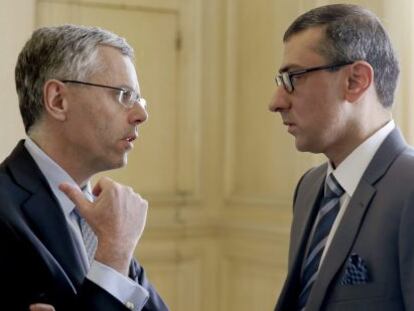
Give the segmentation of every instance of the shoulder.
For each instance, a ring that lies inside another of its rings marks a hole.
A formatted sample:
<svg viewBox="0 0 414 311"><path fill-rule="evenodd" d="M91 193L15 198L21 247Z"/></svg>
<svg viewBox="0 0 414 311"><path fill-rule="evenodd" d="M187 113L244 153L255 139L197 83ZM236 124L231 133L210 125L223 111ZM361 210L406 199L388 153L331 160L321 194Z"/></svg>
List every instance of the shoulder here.
<svg viewBox="0 0 414 311"><path fill-rule="evenodd" d="M398 161L402 163L407 165L414 166L414 148L411 146L407 146L407 148L402 152L400 154L397 158L396 161Z"/></svg>
<svg viewBox="0 0 414 311"><path fill-rule="evenodd" d="M410 146L397 155L390 165L387 173L396 177L399 176L399 178L410 180L414 181L414 149Z"/></svg>
<svg viewBox="0 0 414 311"><path fill-rule="evenodd" d="M327 167L328 163L324 163L324 164L314 167L310 169L302 175L296 186L294 193L294 202L295 204L297 198L301 193L309 191L314 191L312 190L318 191L319 187L317 185L320 185L326 175ZM315 187L316 184L316 188Z"/></svg>
<svg viewBox="0 0 414 311"><path fill-rule="evenodd" d="M16 222L20 223L20 220L24 218L21 211L21 206L26 202L30 195L27 191L20 186L9 172L2 166L0 169L0 223L9 225L16 224Z"/></svg>
<svg viewBox="0 0 414 311"><path fill-rule="evenodd" d="M0 171L0 205L4 202L13 201L13 199L16 199L22 197L20 196L25 196L26 192L27 191L23 191L11 174L10 174L6 171L2 169Z"/></svg>
<svg viewBox="0 0 414 311"><path fill-rule="evenodd" d="M328 167L328 163L327 162L312 168L305 172L300 179L297 185L297 187L305 187L313 184L317 181L326 176L327 168Z"/></svg>

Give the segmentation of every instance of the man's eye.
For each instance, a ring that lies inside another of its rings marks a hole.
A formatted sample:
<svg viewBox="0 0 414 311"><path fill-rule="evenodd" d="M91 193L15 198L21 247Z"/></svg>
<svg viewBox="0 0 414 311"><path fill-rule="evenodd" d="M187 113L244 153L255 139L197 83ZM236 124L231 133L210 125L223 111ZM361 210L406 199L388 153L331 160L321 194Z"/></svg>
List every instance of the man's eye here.
<svg viewBox="0 0 414 311"><path fill-rule="evenodd" d="M302 75L294 75L290 77L291 82L294 83L302 78Z"/></svg>
<svg viewBox="0 0 414 311"><path fill-rule="evenodd" d="M131 98L131 94L133 94L129 91L124 91L121 93L122 101L124 102L128 102Z"/></svg>

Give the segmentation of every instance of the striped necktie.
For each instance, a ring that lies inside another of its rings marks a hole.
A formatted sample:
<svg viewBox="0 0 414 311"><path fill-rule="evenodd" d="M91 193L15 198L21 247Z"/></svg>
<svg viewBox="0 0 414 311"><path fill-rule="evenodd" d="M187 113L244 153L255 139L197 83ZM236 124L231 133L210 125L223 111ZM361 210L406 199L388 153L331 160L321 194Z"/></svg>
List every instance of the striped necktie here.
<svg viewBox="0 0 414 311"><path fill-rule="evenodd" d="M320 262L326 243L327 239L340 207L340 198L343 194L345 192L331 173L326 179L324 196L321 202L318 214L315 223L315 229L305 261L304 268L300 284L300 293L298 301L298 310L304 310L313 285L317 277Z"/></svg>
<svg viewBox="0 0 414 311"><path fill-rule="evenodd" d="M90 264L92 263L96 251L97 245L97 238L95 234L89 225L86 221L78 212L76 208L75 209L74 207L73 212L76 216L82 235L82 236L86 250L89 263ZM93 202L94 198L92 194L85 188L82 188L83 192L85 196L89 201Z"/></svg>

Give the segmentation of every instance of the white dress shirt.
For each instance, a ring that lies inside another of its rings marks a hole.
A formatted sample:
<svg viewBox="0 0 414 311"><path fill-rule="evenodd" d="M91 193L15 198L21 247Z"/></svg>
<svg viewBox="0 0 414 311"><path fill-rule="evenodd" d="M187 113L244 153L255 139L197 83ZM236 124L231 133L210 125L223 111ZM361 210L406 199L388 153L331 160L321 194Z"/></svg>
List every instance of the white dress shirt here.
<svg viewBox="0 0 414 311"><path fill-rule="evenodd" d="M58 188L60 184L64 182L80 189L79 185L55 162L28 137L27 138L24 145L34 160L45 177L58 201L67 221L68 225L72 231L76 243L82 258L82 263L88 272L86 276L87 278L108 292L115 297L131 310L137 311L142 310L149 296L148 291L138 284L110 267L95 260L89 265L87 254L79 225L72 212L75 206L73 202L62 192ZM90 192L91 187L89 180L86 186Z"/></svg>
<svg viewBox="0 0 414 311"><path fill-rule="evenodd" d="M344 194L340 197L340 209L329 233L319 266L320 268L333 238L341 221L351 199L364 173L378 149L385 139L395 127L395 122L392 120L385 125L362 143L338 165L338 167L334 169L330 162L328 165L327 176L332 172L338 182L344 190Z"/></svg>

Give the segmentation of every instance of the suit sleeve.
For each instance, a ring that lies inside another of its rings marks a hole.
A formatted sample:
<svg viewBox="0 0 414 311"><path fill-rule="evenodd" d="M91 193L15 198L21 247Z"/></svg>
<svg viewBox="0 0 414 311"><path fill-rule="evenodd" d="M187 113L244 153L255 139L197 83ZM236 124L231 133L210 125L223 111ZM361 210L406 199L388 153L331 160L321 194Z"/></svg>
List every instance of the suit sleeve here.
<svg viewBox="0 0 414 311"><path fill-rule="evenodd" d="M3 219L0 223L0 234L3 250L0 254L0 271L3 290L0 295L2 310L28 310L30 304L37 303L45 303L53 305L59 311L77 310L82 311L131 311L128 307L105 290L86 278L78 288L71 288L67 279L62 278L62 273L58 271L57 264L49 254L51 261L45 262L43 257L39 255L39 250L34 245L15 230L13 225ZM150 297L142 309L144 311L168 311L167 307L148 280L143 268L134 260L130 267L130 279L138 283L148 291Z"/></svg>
<svg viewBox="0 0 414 311"><path fill-rule="evenodd" d="M414 233L414 192L408 198L406 202L402 213L401 213L399 237L399 255L400 279L402 292L405 308L407 310L414 310L414 294L413 296L414 288L414 245L413 241Z"/></svg>
<svg viewBox="0 0 414 311"><path fill-rule="evenodd" d="M142 311L168 311L168 308L163 301L147 278L144 270L142 266L135 260L133 260L130 266L129 274L131 279L135 281L147 290L149 294L149 297L147 302Z"/></svg>
<svg viewBox="0 0 414 311"><path fill-rule="evenodd" d="M124 311L131 310L120 301L95 283L86 278L82 285L79 297L79 309L84 310L126 310ZM133 260L130 265L129 278L144 288L150 296L141 310L143 311L168 311L168 308L163 301L147 278L144 269L139 265L137 261Z"/></svg>

